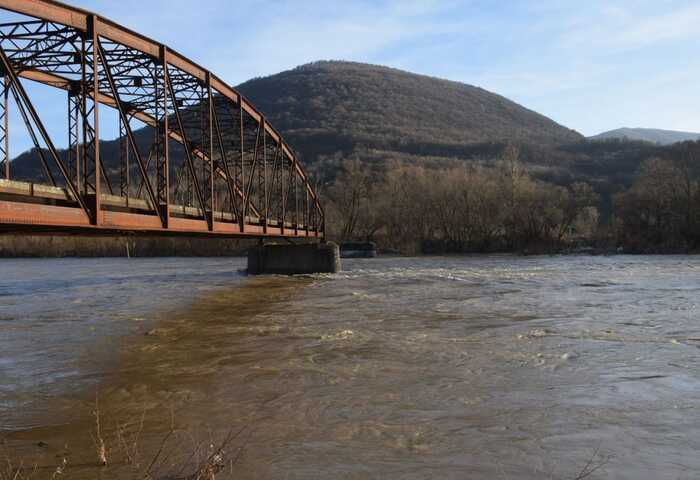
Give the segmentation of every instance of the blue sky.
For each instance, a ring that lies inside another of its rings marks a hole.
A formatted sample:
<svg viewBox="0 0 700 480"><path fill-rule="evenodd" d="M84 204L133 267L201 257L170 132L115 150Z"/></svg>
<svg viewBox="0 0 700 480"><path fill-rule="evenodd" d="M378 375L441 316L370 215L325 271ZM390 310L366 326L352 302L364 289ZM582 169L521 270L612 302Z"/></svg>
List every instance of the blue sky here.
<svg viewBox="0 0 700 480"><path fill-rule="evenodd" d="M579 1L567 0L378 0L374 1L268 0L119 0L73 0L71 4L92 10L166 44L207 67L234 85L250 78L276 73L313 60L338 59L375 63L476 85L503 95L586 135L624 126L700 131L700 27L700 1L664 0Z"/></svg>

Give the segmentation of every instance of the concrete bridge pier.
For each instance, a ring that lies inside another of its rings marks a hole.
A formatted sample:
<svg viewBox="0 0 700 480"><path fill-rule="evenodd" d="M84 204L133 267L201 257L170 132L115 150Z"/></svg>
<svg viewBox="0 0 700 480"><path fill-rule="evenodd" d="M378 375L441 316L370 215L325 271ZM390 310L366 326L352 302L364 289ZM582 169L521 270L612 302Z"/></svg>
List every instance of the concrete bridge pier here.
<svg viewBox="0 0 700 480"><path fill-rule="evenodd" d="M338 273L341 269L339 246L332 242L296 245L290 244L261 244L249 250L248 255L248 267L247 272L254 275L265 274L281 274L285 275L323 273Z"/></svg>

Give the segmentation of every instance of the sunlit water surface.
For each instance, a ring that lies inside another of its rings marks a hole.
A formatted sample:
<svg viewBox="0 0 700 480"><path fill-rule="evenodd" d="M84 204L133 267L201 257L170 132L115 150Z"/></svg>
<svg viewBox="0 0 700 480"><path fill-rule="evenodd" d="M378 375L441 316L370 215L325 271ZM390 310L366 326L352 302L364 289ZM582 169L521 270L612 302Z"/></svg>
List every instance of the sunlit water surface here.
<svg viewBox="0 0 700 480"><path fill-rule="evenodd" d="M0 260L0 435L9 454L46 468L38 473L50 476L57 461L68 452L73 478L96 478L93 413L97 396L107 438L121 425L139 424L145 451L172 428L213 439L245 427L230 448L244 448L234 468L234 478L576 478L590 461L602 467L589 478L644 479L700 477L700 257L518 257L394 258L345 261L343 273L331 276L245 277L242 259L132 259Z"/></svg>

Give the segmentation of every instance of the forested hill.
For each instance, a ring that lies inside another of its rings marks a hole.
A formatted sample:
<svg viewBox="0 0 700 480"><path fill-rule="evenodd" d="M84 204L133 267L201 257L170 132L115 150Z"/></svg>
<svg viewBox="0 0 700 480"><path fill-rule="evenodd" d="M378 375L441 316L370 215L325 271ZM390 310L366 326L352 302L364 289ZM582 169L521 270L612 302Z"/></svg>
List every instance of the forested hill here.
<svg viewBox="0 0 700 480"><path fill-rule="evenodd" d="M321 155L342 151L346 153L357 148L401 152L417 155L446 157L459 156L465 146L495 142L520 142L541 145L555 145L580 141L584 138L576 132L558 124L548 118L498 95L474 86L406 72L382 66L336 61L324 61L309 64L268 77L254 79L238 86L239 90L250 99L285 136L306 160L313 163Z"/></svg>

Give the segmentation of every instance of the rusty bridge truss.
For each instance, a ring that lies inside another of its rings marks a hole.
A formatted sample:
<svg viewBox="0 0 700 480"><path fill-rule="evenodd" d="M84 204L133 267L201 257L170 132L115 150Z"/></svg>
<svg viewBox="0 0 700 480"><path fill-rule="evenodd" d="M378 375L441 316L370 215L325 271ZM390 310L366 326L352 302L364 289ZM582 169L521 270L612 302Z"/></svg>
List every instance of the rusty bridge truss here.
<svg viewBox="0 0 700 480"><path fill-rule="evenodd" d="M113 234L126 233L270 237L324 237L324 212L314 189L296 157L278 133L246 99L212 73L161 44L92 13L50 0L0 0L0 12L11 13L18 20L0 24L0 230L7 232L36 232ZM66 116L66 149L58 149L32 99L30 84L35 81L62 91ZM30 137L44 177L27 181L14 178L10 152L12 133ZM109 157L101 153L100 113L118 116L119 146ZM21 119L22 128L9 129L11 114Z"/></svg>

